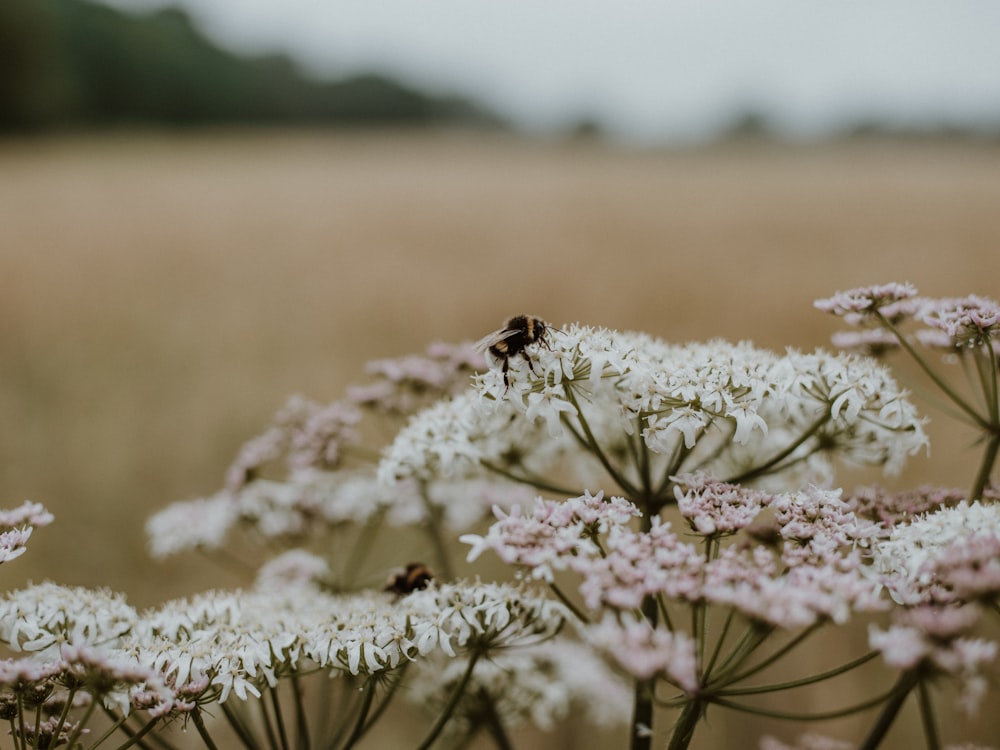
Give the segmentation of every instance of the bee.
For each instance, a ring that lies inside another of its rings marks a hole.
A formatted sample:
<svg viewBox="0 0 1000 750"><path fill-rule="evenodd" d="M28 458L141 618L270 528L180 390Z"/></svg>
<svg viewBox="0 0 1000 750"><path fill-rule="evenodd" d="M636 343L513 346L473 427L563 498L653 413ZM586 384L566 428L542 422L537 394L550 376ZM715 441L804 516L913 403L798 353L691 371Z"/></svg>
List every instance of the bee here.
<svg viewBox="0 0 1000 750"><path fill-rule="evenodd" d="M425 589L433 579L433 575L425 563L413 562L394 572L390 577L384 589L385 592L393 593L398 597L404 596L418 590Z"/></svg>
<svg viewBox="0 0 1000 750"><path fill-rule="evenodd" d="M502 328L490 334L479 341L476 347L478 351L487 351L494 359L502 361L502 369L505 388L509 388L509 360L513 357L520 355L525 359L531 372L535 374L531 360L525 353L526 348L532 344L539 343L549 348L546 337L551 327L547 322L537 317L525 315L518 315L508 319Z"/></svg>

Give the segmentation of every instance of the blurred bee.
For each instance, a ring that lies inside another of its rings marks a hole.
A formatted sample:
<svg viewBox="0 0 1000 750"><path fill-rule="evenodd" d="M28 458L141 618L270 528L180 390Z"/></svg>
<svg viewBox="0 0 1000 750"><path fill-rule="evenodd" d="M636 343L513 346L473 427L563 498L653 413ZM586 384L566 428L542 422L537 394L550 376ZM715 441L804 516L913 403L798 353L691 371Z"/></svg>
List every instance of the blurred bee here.
<svg viewBox="0 0 1000 750"><path fill-rule="evenodd" d="M535 374L531 360L524 352L530 344L540 343L548 347L546 337L551 327L548 323L540 318L526 315L518 315L508 319L502 328L490 334L479 341L476 347L479 351L486 351L497 360L502 361L502 369L505 388L509 388L509 362L510 358L520 355L524 358L533 374Z"/></svg>
<svg viewBox="0 0 1000 750"><path fill-rule="evenodd" d="M385 592L394 593L398 597L404 596L418 590L425 589L433 579L433 575L425 563L413 562L394 572L390 577L384 589Z"/></svg>

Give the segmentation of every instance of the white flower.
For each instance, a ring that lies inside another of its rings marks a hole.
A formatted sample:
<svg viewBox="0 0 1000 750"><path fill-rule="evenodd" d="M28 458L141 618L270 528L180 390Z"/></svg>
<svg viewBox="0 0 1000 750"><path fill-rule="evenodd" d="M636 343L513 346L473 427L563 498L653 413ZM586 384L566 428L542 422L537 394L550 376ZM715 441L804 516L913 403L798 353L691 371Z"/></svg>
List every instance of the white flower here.
<svg viewBox="0 0 1000 750"><path fill-rule="evenodd" d="M674 346L642 334L570 326L551 333L548 347L540 346L511 360L507 379L495 368L478 379L470 392L438 404L414 417L384 453L379 472L382 480L466 476L491 469L515 478L547 477L569 461L572 473L588 483L599 466L612 469L624 488L669 469L673 473L695 468L726 479L758 476L757 467L766 466L766 473L793 472L792 477L815 480L828 474L823 465L835 456L852 463L883 465L888 472L899 470L905 458L926 444L921 422L909 401L884 368L872 360L841 354L789 352L782 356L744 344L712 343ZM642 436L645 457L638 457L635 434ZM676 455L684 459L680 467L669 463ZM588 460L591 474L579 472Z"/></svg>
<svg viewBox="0 0 1000 750"><path fill-rule="evenodd" d="M0 640L16 651L32 651L44 656L56 654L62 644L98 646L113 645L137 625L137 614L125 601L124 596L105 589L89 589L45 583L18 591L8 592L0 602Z"/></svg>
<svg viewBox="0 0 1000 750"><path fill-rule="evenodd" d="M173 503L149 518L146 524L146 532L149 539L150 551L154 558L163 558L182 551L197 549L218 549L238 517L238 509L231 495L225 492L221 492L211 497Z"/></svg>
<svg viewBox="0 0 1000 750"><path fill-rule="evenodd" d="M983 581L1000 581L1000 566L995 559L975 560L966 553L979 547L995 551L1000 535L1000 504L977 501L970 503L963 501L956 506L918 515L910 522L895 525L888 538L877 542L873 549L872 568L880 576L896 600L911 604L930 600L949 599L952 594L942 578L945 573L954 578L963 565L974 565L976 570L974 576Z"/></svg>

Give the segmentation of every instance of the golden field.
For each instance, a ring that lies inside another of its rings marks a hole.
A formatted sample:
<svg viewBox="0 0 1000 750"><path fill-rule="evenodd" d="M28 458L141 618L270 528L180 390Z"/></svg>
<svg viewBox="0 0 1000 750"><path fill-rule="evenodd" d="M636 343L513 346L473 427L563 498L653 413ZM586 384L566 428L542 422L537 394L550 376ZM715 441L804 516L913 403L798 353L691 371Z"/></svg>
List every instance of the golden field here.
<svg viewBox="0 0 1000 750"><path fill-rule="evenodd" d="M1000 294L1000 146L988 143L860 141L818 146L735 143L688 151L621 149L590 141L531 142L512 137L463 133L220 133L0 141L0 505L42 501L56 516L56 524L36 532L26 556L2 568L7 589L42 579L123 590L141 607L211 585L237 585L238 579L188 559L156 564L146 556L142 527L148 513L172 501L215 492L237 447L261 429L290 393L331 401L362 377L365 360L419 351L431 340L477 339L512 314L528 311L550 320L639 329L676 341L714 337L749 339L771 348L823 346L838 323L812 308L812 300L855 285L907 279L928 295ZM968 433L950 428L942 413L929 409L933 450L898 481L966 486L971 480Z"/></svg>

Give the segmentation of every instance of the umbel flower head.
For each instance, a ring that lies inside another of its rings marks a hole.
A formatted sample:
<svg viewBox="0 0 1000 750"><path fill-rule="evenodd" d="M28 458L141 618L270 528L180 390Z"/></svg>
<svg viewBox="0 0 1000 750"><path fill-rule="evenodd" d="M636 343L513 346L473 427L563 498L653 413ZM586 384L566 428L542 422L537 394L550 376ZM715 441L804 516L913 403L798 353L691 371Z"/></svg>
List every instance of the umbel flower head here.
<svg viewBox="0 0 1000 750"><path fill-rule="evenodd" d="M279 590L272 586L249 592L207 592L191 598L173 601L145 613L120 648L139 664L156 670L166 684L185 687L189 699L200 704L258 697L266 687L275 687L282 677L325 669L330 674L372 675L387 672L436 652L451 657L467 652L490 653L494 650L539 643L555 634L563 626L564 608L521 587L473 582L459 582L418 591L396 602L382 592L366 592L350 595L327 594L312 585L289 585Z"/></svg>
<svg viewBox="0 0 1000 750"><path fill-rule="evenodd" d="M601 470L611 473L629 496L653 492L652 478L697 469L715 476L742 481L780 474L785 484L828 477L832 456L851 463L883 465L887 471L898 471L906 457L924 446L927 438L913 406L885 369L870 359L821 352L776 354L744 344L713 343L673 346L647 335L576 326L549 333L547 344L510 360L508 374L494 369L477 378L472 390L441 402L414 417L385 452L379 470L383 480L464 476L486 469L527 482L567 463L584 483ZM580 474L589 461L590 474Z"/></svg>
<svg viewBox="0 0 1000 750"><path fill-rule="evenodd" d="M872 567L897 601L911 605L970 601L976 599L996 601L1000 594L1000 504L978 502L961 502L957 505L918 515L908 523L900 523L893 527L888 537L878 542L873 548Z"/></svg>

